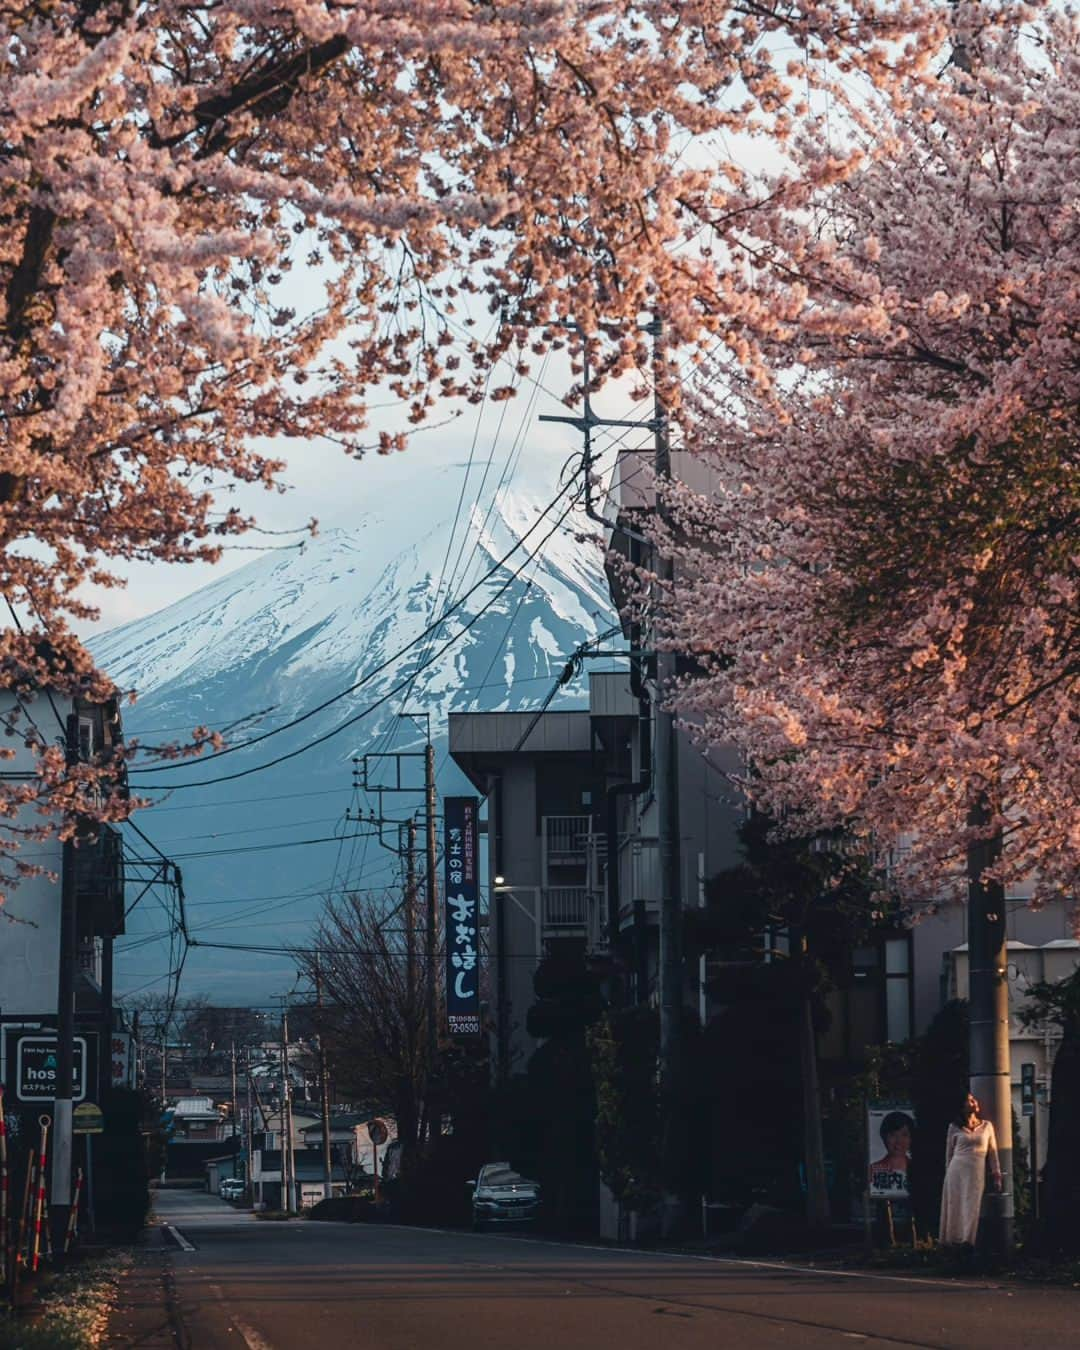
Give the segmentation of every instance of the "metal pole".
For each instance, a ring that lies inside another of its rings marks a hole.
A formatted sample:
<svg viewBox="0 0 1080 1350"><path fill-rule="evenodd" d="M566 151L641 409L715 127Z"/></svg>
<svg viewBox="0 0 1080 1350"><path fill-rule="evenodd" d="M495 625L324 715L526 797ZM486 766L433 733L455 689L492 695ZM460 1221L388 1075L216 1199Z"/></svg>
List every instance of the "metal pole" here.
<svg viewBox="0 0 1080 1350"><path fill-rule="evenodd" d="M434 747L429 740L425 748L426 852L426 958L427 964L426 1001L427 1056L430 1064L436 1055L438 1043L438 903L436 849L437 845L436 826L437 797L436 792Z"/></svg>
<svg viewBox="0 0 1080 1350"><path fill-rule="evenodd" d="M1007 1255L1013 1248L1012 1116L1008 1004L1005 897L1003 885L985 877L986 869L1000 861L1003 840L1000 828L985 836L992 817L992 804L986 792L980 792L969 812L968 826L982 834L967 845L970 1052L970 1088L995 1131L1002 1178L1001 1191L988 1193L984 1206L981 1239L995 1254Z"/></svg>
<svg viewBox="0 0 1080 1350"><path fill-rule="evenodd" d="M330 1114L329 1083L324 1040L322 1033L322 1014L323 1004L321 974L318 958L316 956L314 972L318 1016L317 1043L322 1121L323 1180L324 1198L331 1199L333 1194L332 1163L330 1131Z"/></svg>
<svg viewBox="0 0 1080 1350"><path fill-rule="evenodd" d="M53 1226L53 1251L62 1253L70 1212L72 1183L74 1046L77 931L76 851L73 838L63 841L58 970L56 1076L53 1122L51 1192L51 1214ZM78 715L73 712L66 719L65 758L68 769L77 765L79 758Z"/></svg>
<svg viewBox="0 0 1080 1350"><path fill-rule="evenodd" d="M680 1041L683 994L681 869L677 748L673 714L662 702L671 691L676 673L674 652L658 650L656 658L655 757L655 791L657 800L660 885L660 1072L665 1166L670 1166L680 1153L676 1136L679 1117ZM663 385L665 380L663 322L658 318L650 326L653 342L655 450L654 467L658 487L671 478L670 450ZM659 582L653 599L658 606L664 605L666 587L673 578L672 558L657 554L653 566ZM664 505L658 491L656 510L660 521L665 518Z"/></svg>
<svg viewBox="0 0 1080 1350"><path fill-rule="evenodd" d="M1031 1175L1032 1207L1032 1216L1036 1221L1040 1218L1039 1156L1036 1106L1035 1111L1029 1119L1029 1159Z"/></svg>

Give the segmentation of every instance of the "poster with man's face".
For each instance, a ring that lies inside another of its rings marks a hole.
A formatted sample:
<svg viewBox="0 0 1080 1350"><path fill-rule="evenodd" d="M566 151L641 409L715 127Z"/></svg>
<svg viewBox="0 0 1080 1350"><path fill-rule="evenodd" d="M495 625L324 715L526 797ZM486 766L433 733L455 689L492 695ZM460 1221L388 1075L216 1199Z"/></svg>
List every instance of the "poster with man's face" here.
<svg viewBox="0 0 1080 1350"><path fill-rule="evenodd" d="M886 1199L906 1199L909 1195L909 1168L915 1128L915 1117L912 1108L907 1105L893 1106L871 1106L868 1111L868 1167L869 1193L871 1197Z"/></svg>

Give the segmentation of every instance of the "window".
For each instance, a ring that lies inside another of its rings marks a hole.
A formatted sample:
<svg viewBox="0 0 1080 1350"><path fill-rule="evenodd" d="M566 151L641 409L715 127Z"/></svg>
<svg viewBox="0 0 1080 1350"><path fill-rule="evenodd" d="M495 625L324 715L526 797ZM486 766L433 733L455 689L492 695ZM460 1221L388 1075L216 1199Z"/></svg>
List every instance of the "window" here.
<svg viewBox="0 0 1080 1350"><path fill-rule="evenodd" d="M885 1019L886 1039L890 1042L900 1042L908 1040L912 1033L911 939L909 933L886 939L884 947L885 1001Z"/></svg>
<svg viewBox="0 0 1080 1350"><path fill-rule="evenodd" d="M82 761L89 761L95 752L95 728L93 720L87 717L78 717L79 756Z"/></svg>

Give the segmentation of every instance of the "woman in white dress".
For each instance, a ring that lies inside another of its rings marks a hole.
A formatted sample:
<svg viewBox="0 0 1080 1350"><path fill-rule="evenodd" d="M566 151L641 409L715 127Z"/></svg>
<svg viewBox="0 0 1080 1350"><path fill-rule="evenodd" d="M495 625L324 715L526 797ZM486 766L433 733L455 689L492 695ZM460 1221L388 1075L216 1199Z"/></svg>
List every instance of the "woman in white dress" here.
<svg viewBox="0 0 1080 1350"><path fill-rule="evenodd" d="M995 1189L1000 1189L1002 1180L993 1124L981 1119L979 1101L969 1092L961 1119L949 1126L946 1149L946 1170L942 1194L939 1239L943 1245L975 1245L988 1164Z"/></svg>

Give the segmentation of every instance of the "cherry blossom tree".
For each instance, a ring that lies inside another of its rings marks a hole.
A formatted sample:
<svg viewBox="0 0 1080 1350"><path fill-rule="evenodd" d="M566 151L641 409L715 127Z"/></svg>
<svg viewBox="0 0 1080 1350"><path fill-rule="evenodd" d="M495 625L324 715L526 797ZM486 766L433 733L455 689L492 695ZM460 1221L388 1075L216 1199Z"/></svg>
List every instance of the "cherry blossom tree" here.
<svg viewBox="0 0 1080 1350"><path fill-rule="evenodd" d="M532 354L560 341L560 322L632 319L661 300L678 341L724 332L726 311L754 308L752 281L711 248L755 202L734 162L703 163L692 147L713 133L752 128L786 138L819 69L858 70L877 84L920 72L942 37L942 5L934 0L739 0L548 0L500 5L451 0L17 0L0 0L3 140L0 176L0 585L15 623L0 634L0 686L26 700L46 685L102 698L112 690L67 625L93 616L86 584L112 586L126 560L213 561L229 537L254 523L220 496L237 483L276 485L275 447L330 440L350 456L402 447L402 435L370 430L371 391L387 394L418 424L440 398L478 399L497 360L524 374ZM115 816L130 808L117 793L104 804L66 773L59 750L34 744L41 772L0 790L0 815L62 809L68 832L77 811ZM600 365L601 376L626 369L641 355L632 336ZM498 319L489 337L475 318L485 308ZM841 175L840 157L817 165L817 175Z"/></svg>
<svg viewBox="0 0 1080 1350"><path fill-rule="evenodd" d="M782 320L745 368L718 360L698 390L686 447L715 478L710 492L672 489L667 538L679 561L666 636L676 648L696 654L702 670L678 689L677 703L708 740L732 739L747 753L747 791L801 833L843 825L894 851L894 879L911 900L963 892L965 849L977 839L1003 838L1003 857L985 875L1024 888L1037 901L1076 894L1080 856L1080 589L1078 583L1080 504L1080 245L1075 188L1080 160L1080 28L1075 17L1051 10L1031 24L996 22L991 7L970 5L958 11L966 61L915 87L903 106L878 104L838 131L864 147L865 166L824 190L788 195L766 233L750 222L743 256L759 264L758 297ZM797 164L821 152L805 138L791 148Z"/></svg>

